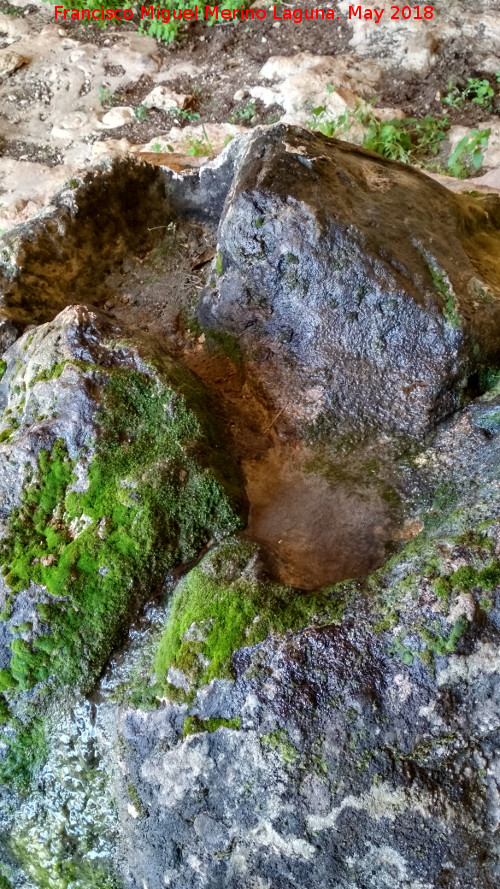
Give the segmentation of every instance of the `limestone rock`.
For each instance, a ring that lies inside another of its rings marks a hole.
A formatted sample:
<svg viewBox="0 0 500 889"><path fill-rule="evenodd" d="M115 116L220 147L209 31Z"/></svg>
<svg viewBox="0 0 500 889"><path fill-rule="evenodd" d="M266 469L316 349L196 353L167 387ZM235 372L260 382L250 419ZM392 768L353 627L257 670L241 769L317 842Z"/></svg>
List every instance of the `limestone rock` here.
<svg viewBox="0 0 500 889"><path fill-rule="evenodd" d="M481 165L482 169L486 172L499 167L500 163L500 126L497 119L493 119L480 124L480 127L472 128L457 125L450 128L448 136L451 151L453 151L462 140L467 138L470 142L473 138L473 132L489 130L488 145L482 151L483 157ZM464 154L461 160L466 168L468 161L467 154Z"/></svg>
<svg viewBox="0 0 500 889"><path fill-rule="evenodd" d="M116 128L127 125L134 122L136 118L133 108L128 106L116 106L104 114L101 121L102 126L108 129Z"/></svg>
<svg viewBox="0 0 500 889"><path fill-rule="evenodd" d="M0 81L2 80L20 68L30 63L31 59L14 51L6 49L0 52Z"/></svg>
<svg viewBox="0 0 500 889"><path fill-rule="evenodd" d="M110 164L102 164L89 170L79 179L67 179L69 173L73 178L76 171L63 167L50 168L46 188L60 188L40 215L13 228L1 237L0 265L1 281L0 306L14 322L24 326L49 320L64 307L87 299L87 294L99 287L105 269L144 239L144 225L162 225L169 212L165 201L164 184L151 169L132 160L117 158ZM40 177L40 164L30 164L32 178L24 184L23 197L28 194L37 176L41 188L44 183L44 176ZM38 284L40 274L45 282L42 289ZM47 191L41 194L47 199Z"/></svg>
<svg viewBox="0 0 500 889"><path fill-rule="evenodd" d="M180 109L184 108L187 96L184 94L178 94L166 86L160 85L154 88L142 101L142 105L147 108L153 108L161 111L168 112L175 108Z"/></svg>
<svg viewBox="0 0 500 889"><path fill-rule="evenodd" d="M0 320L0 355L2 355L15 341L18 337L19 333L14 325L8 319Z"/></svg>
<svg viewBox="0 0 500 889"><path fill-rule="evenodd" d="M278 104L284 108L285 114L283 120L288 123L306 124L311 117L311 111L314 107L327 106L329 117L334 118L345 112L347 106L354 107L358 94L366 98L370 97L382 71L380 65L373 61L361 62L350 55L340 56L317 56L307 52L302 52L290 57L282 56L270 57L260 71L260 77L264 80L273 82L271 86L255 86L250 89L250 95L267 105Z"/></svg>
<svg viewBox="0 0 500 889"><path fill-rule="evenodd" d="M500 872L495 830L498 817L498 734L500 679L500 566L490 555L499 531L500 504L497 479L500 434L485 436L477 425L486 414L500 411L499 388L475 402L442 429L435 443L422 454L436 482L448 478L455 488L451 501L422 513L426 528L389 564L364 582L337 587L330 596L347 598L344 612L336 627L317 614L306 630L280 637L270 634L263 642L238 650L233 657L234 681L217 679L202 687L191 705L163 702L161 709L147 713L123 707L117 720L126 748L121 782L119 851L127 886L155 885L166 879L174 889L270 885L305 886L379 889L408 887L494 889ZM127 787L131 781L147 808L148 819L126 819ZM227 587L220 555L215 550L196 570ZM198 721L196 733L180 737L186 716ZM242 591L247 567L243 562L236 588ZM239 730L223 723L240 717ZM462 573L453 569L459 560Z"/></svg>
<svg viewBox="0 0 500 889"><path fill-rule="evenodd" d="M471 199L449 193L418 172L343 143L332 141L296 128L280 126L254 131L238 166L218 229L219 250L210 287L205 290L198 310L201 324L237 338L249 373L272 397L277 407L302 427L311 423L316 430L334 428L365 434L371 428L420 438L459 405L466 384L481 368L498 362L500 326L500 270L491 257L498 255L500 242L500 203L494 195Z"/></svg>
<svg viewBox="0 0 500 889"><path fill-rule="evenodd" d="M191 528L184 533L174 516L166 520L167 538L150 542L155 551L151 565L151 580L164 559L182 560L195 554L198 547L218 533L217 483L208 481L210 473L182 455L184 445L173 433L171 456L163 468L145 417L156 403L161 415L169 411L166 430L172 422L187 422L193 441L203 436L204 419L197 420L183 400L184 386L193 386L188 376L172 390L167 379L176 371L168 355L161 360L163 371L156 376L146 362L155 354L154 345L140 337L127 346L127 332L80 305L66 308L51 322L28 331L5 352L5 368L0 385L0 504L0 538L2 542L2 618L0 622L0 664L8 667L11 652L8 646L17 625L30 621L30 641L46 633L50 623L55 640L65 619L58 613L56 602L69 596L83 623L92 616L86 613L85 597L96 584L101 588L102 608L110 608L105 633L81 645L78 626L66 655L71 682L85 685L99 663L104 661L121 622L145 589L141 568L133 575L134 547L146 554L150 544L138 541L147 526L156 538L156 521L149 512L156 484L162 489L165 509L175 488L198 501ZM121 440L126 456L115 493L123 514L113 508L113 495L108 492L106 507L96 501L95 472L102 472L110 486L118 465L108 458ZM37 539L40 531L31 526L24 499L28 485L34 484L43 503L51 503L44 519L50 543ZM94 564L66 578L62 589L58 576L72 548L81 549L93 537ZM120 562L119 548L113 555L113 540L128 539L127 569L120 582L123 598L120 606L113 590L113 576ZM48 678L38 662L43 655L32 652L22 681L17 673L19 691L27 689ZM19 563L19 534L24 535L22 546L33 553L27 565ZM51 602L54 615L38 615L36 604ZM68 512L67 497L77 496L78 504L73 515ZM142 435L141 458L135 466L133 452ZM223 519L224 506L219 518L232 530L231 508ZM9 518L19 509L24 532ZM60 654L55 641L51 648L54 665ZM116 410L115 432L106 423ZM60 487L51 487L51 473L58 475ZM213 502L207 512L202 504L207 495ZM93 461L101 459L103 469L92 470ZM149 441L153 448L148 457L144 442ZM166 438L160 450L167 454L169 447Z"/></svg>

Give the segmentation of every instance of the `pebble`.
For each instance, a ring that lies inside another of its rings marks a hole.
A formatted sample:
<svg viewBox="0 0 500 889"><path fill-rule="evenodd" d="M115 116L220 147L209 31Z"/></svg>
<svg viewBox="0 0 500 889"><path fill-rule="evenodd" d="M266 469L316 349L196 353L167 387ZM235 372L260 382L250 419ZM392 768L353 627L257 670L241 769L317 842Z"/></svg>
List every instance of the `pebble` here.
<svg viewBox="0 0 500 889"><path fill-rule="evenodd" d="M102 126L109 129L116 128L133 123L136 119L133 108L129 106L117 106L117 107L110 109L103 117L101 121Z"/></svg>

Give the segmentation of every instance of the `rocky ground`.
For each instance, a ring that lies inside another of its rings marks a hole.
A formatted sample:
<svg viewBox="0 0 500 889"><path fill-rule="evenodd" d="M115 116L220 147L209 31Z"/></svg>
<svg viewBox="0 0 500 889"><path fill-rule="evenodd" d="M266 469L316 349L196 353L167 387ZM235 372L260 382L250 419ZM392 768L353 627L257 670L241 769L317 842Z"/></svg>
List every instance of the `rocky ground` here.
<svg viewBox="0 0 500 889"><path fill-rule="evenodd" d="M431 152L423 159L430 171L446 170L446 157L471 130L491 130L479 170L470 165L472 151L462 154L458 173L476 178L479 171L483 185L498 188L499 147L498 110L499 32L494 2L435 2L432 20L375 22L348 18L349 2L339 2L336 21L290 22L270 18L260 22L238 22L208 27L202 22L184 25L177 42L168 46L137 30L138 20L101 29L95 25L54 19L53 5L20 1L16 6L5 4L0 11L0 112L2 123L0 169L0 226L4 230L34 214L63 183L77 176L95 160L130 153L167 155L171 148L188 163L219 151L239 130L278 120L326 128L341 115L373 100L375 119L385 121L404 116L419 119L448 117L443 143L433 143L440 157ZM341 137L362 142L369 122L357 116L338 130ZM492 95L485 95L467 87L470 79L486 83ZM326 108L319 117L313 109Z"/></svg>
<svg viewBox="0 0 500 889"><path fill-rule="evenodd" d="M489 0L437 4L429 23L347 21L341 0L338 23L186 25L176 45L164 46L130 25L105 29L52 21L48 5L1 8L2 209L6 229L0 241L0 889L355 889L495 889L500 879L499 664L500 600L500 199L498 189L499 18Z"/></svg>

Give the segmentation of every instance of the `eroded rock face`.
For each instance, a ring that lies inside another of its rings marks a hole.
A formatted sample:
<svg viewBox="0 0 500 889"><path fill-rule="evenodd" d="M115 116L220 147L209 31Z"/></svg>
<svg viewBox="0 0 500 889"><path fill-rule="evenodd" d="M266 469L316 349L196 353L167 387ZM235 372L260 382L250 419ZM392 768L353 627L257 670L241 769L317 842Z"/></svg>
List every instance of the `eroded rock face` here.
<svg viewBox="0 0 500 889"><path fill-rule="evenodd" d="M268 554L236 531L239 482L205 388L161 347L85 306L73 306L12 342L24 324L47 319L73 296L72 286L92 289L105 264L127 248L124 240L86 273L84 255L68 266L63 237L75 246L81 208L88 207L86 237L96 238L95 202L100 184L91 182L88 204L83 190L74 202L64 196L59 229L57 209L8 236L12 262L5 259L6 298L5 351L0 368L0 560L1 564L0 667L0 872L14 889L118 889L256 889L494 889L498 884L498 769L500 584L499 543L500 391L490 367L490 391L440 426L434 443L403 466L415 512L400 534L406 546L374 575L310 592L270 580ZM201 316L249 379L303 428L309 422L328 434L306 471L321 474L337 433L378 428L420 436L459 403L465 380L497 358L497 202L452 198L415 172L294 129L259 130L186 184L170 183L169 210L213 221L238 167L224 212L212 287L202 300ZM152 206L165 213L163 177L134 168L132 196L146 175ZM140 606L163 588L166 600L130 630L127 646L115 653ZM120 233L143 219L124 198L130 212ZM182 564L185 574L176 586L171 571ZM193 565L205 545L211 552Z"/></svg>
<svg viewBox="0 0 500 889"><path fill-rule="evenodd" d="M30 687L48 679L55 662L72 661L85 686L85 670L95 671L127 616L125 599L143 595L151 581L162 584L165 571L193 557L215 533L233 529L236 518L216 478L224 479L222 466L212 474L206 461L214 458L220 445L187 405L183 391L199 415L205 409L203 388L164 355L158 360L154 344L137 335L130 346L123 330L82 306L68 307L52 322L28 332L5 353L6 369L0 384L0 405L3 409L0 451L2 593L1 652L2 667L9 666L13 638L20 639L17 669L12 676L12 689ZM103 611L98 621L102 638L92 656L95 641L78 639L99 600ZM32 643L40 634L47 635L45 649L32 650ZM66 627L68 607L82 616ZM88 598L89 587L97 582L94 606ZM149 561L150 578L144 585L146 565ZM162 562L168 550L170 567ZM120 591L123 586L131 591L131 596Z"/></svg>
<svg viewBox="0 0 500 889"><path fill-rule="evenodd" d="M450 194L416 171L355 148L296 128L280 126L254 131L238 166L219 226L219 248L211 287L205 291L198 311L202 325L238 340L250 373L284 411L299 421L346 432L374 428L420 437L458 406L469 379L482 367L497 360L500 343L500 270L495 259L500 246L500 203L493 195L476 200Z"/></svg>
<svg viewBox="0 0 500 889"><path fill-rule="evenodd" d="M132 249L137 249L145 237L147 226L163 225L170 219L162 177L151 167L131 161L118 160L111 164L107 162L95 167L83 177L70 180L37 217L13 228L2 237L0 249L0 312L20 327L49 320L60 310L79 301L92 302L103 276L113 262L120 260Z"/></svg>
<svg viewBox="0 0 500 889"><path fill-rule="evenodd" d="M46 872L54 889L67 885L68 878L84 889L96 861L95 884L112 889L110 851L114 827L105 834L91 818L113 819L112 797L103 793L109 781L95 745L92 712L80 696L92 688L111 653L146 600L161 593L165 580L177 565L193 559L205 545L237 527L238 473L232 475L213 416L208 420L210 402L201 384L139 333L131 343L123 329L81 305L65 309L53 321L25 333L4 355L0 391L0 567L0 850L10 878L20 865L37 886ZM45 764L42 799L23 799L36 771ZM72 839L52 842L51 835L67 813L72 822ZM92 840L95 830L102 835L99 843ZM103 792L90 788L95 779ZM81 754L72 752L81 743Z"/></svg>
<svg viewBox="0 0 500 889"><path fill-rule="evenodd" d="M344 602L344 612L334 625L320 612L326 602L311 610L308 630L268 638L233 655L235 682L218 679L200 687L193 704L167 704L151 714L123 708L117 726L125 742L120 812L121 842L126 886L221 887L338 887L342 889L439 889L492 889L499 883L500 863L498 852L498 735L500 676L500 570L497 554L500 512L497 481L500 400L497 396L478 401L441 432L436 444L417 459L442 481L451 460L455 467L423 515L422 532L384 568L359 585L337 585L330 601ZM227 582L216 551L198 567L209 582L221 576L221 590ZM184 641L199 645L210 631L202 620L185 632ZM127 789L131 782L142 809L129 815ZM235 580L256 576L254 555ZM478 473L470 475L472 451L476 456ZM203 658L210 646L196 649Z"/></svg>

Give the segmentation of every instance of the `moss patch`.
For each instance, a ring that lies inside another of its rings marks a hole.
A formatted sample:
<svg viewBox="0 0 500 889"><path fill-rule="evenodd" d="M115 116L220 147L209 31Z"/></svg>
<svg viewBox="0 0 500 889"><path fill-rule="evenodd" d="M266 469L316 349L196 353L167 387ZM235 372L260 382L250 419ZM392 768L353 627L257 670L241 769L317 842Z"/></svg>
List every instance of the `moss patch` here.
<svg viewBox="0 0 500 889"><path fill-rule="evenodd" d="M280 729L261 737L261 743L266 747L277 752L284 762L290 764L295 762L299 756L297 749L291 744L285 731Z"/></svg>
<svg viewBox="0 0 500 889"><path fill-rule="evenodd" d="M180 583L174 596L172 608L157 650L154 669L157 681L164 682L170 666L180 669L194 685L201 685L216 677L232 677L232 654L241 647L253 645L261 641L271 632L283 633L289 630L297 630L309 625L315 616L324 623L339 622L345 605L339 591L331 593L301 594L289 587L270 583L260 583L242 574L255 550L251 545L241 542L227 542L212 553Z"/></svg>
<svg viewBox="0 0 500 889"><path fill-rule="evenodd" d="M0 380L2 379L5 373L7 368L7 364L4 360L0 358Z"/></svg>
<svg viewBox="0 0 500 889"><path fill-rule="evenodd" d="M105 870L101 865L88 861L77 861L73 859L63 859L59 862L56 873L53 868L48 869L46 865L30 855L26 855L22 844L18 843L13 846L15 854L28 877L35 882L37 889L66 889L70 886L74 889L121 889L121 885L117 878L109 870Z"/></svg>
<svg viewBox="0 0 500 889"><path fill-rule="evenodd" d="M443 314L449 325L454 328L461 328L462 320L458 310L456 298L452 285L446 273L438 267L435 261L428 252L422 249L421 252L425 259L428 267L435 290L440 294L444 301Z"/></svg>
<svg viewBox="0 0 500 889"><path fill-rule="evenodd" d="M432 668L436 656L445 656L455 652L470 623L463 616L452 622L447 616L454 602L461 593L467 592L472 595L480 612L486 614L493 603L491 596L484 595L500 587L500 562L491 558L496 538L496 524L488 520L475 524L467 508L458 506L456 491L452 497L453 511L449 516L425 519L425 529L409 543L382 568L366 580L364 586L370 597L370 606L375 619L371 629L377 633L392 631L387 640L388 651L410 666L416 657ZM453 546L460 546L460 555L470 562L454 571L449 570L446 553L452 551ZM423 604L428 598L430 591L435 597L435 605ZM434 516L436 499L428 515Z"/></svg>
<svg viewBox="0 0 500 889"><path fill-rule="evenodd" d="M241 719L237 717L233 719L217 718L213 718L202 720L195 716L187 716L184 722L183 729L183 737L193 734L204 732L211 733L222 727L225 727L234 730L239 730L241 725Z"/></svg>
<svg viewBox="0 0 500 889"><path fill-rule="evenodd" d="M210 330L206 330L206 337L207 347L210 351L217 352L226 356L236 367L240 367L242 363L242 352L237 338L231 334L224 331Z"/></svg>
<svg viewBox="0 0 500 889"><path fill-rule="evenodd" d="M11 598L0 617L8 620L13 598L32 583L43 585L48 593L37 605L42 627L36 638L13 638L10 668L0 672L0 720L10 720L9 700L11 696L37 685L40 690L66 685L90 689L140 604L160 588L166 574L179 564L191 561L209 539L217 539L239 527L240 521L222 485L224 475L223 454L218 452L214 429L187 406L185 398L156 377L133 371L102 372L94 368L102 388L102 407L98 414L99 432L95 454L88 472L88 487L84 494L71 491L75 471L62 440L40 452L36 477L25 489L20 507L11 513L7 535L0 545L0 560ZM36 720L17 734L1 774L2 780L25 785L44 747L38 741L39 724ZM207 467L208 459L219 465L213 471ZM227 472L228 488L237 481Z"/></svg>
<svg viewBox="0 0 500 889"><path fill-rule="evenodd" d="M146 811L140 799L137 788L132 782L127 785L127 794L137 813L138 817L142 818L146 816Z"/></svg>
<svg viewBox="0 0 500 889"><path fill-rule="evenodd" d="M7 753L0 763L0 783L13 785L21 792L26 792L29 788L33 778L39 768L45 760L48 752L48 747L44 721L40 718L35 718L26 727L20 727L13 737L2 735L2 741L7 744Z"/></svg>

